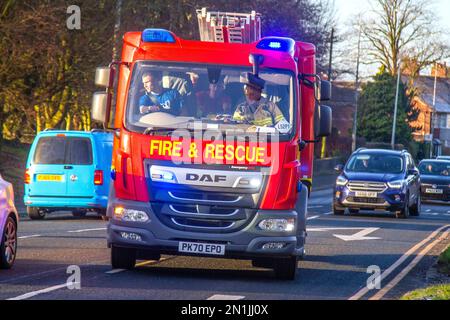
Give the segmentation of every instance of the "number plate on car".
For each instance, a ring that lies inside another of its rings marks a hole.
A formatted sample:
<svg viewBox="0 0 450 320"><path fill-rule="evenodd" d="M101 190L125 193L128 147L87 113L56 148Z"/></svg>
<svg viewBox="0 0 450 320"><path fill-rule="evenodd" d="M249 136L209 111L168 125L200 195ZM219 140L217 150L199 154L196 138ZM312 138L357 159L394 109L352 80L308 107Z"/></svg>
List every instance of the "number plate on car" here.
<svg viewBox="0 0 450 320"><path fill-rule="evenodd" d="M361 191L357 191L356 193L356 197L360 197L373 198L377 198L378 196L377 192L371 192Z"/></svg>
<svg viewBox="0 0 450 320"><path fill-rule="evenodd" d="M37 181L53 181L58 182L62 181L62 175L58 175L44 174L40 174L38 175L37 176Z"/></svg>
<svg viewBox="0 0 450 320"><path fill-rule="evenodd" d="M225 253L225 245L219 244L202 243L190 242L179 242L179 246L178 250L179 252L190 253L202 254L215 255L224 255Z"/></svg>
<svg viewBox="0 0 450 320"><path fill-rule="evenodd" d="M441 194L443 194L443 189L433 189L427 188L426 191L426 193Z"/></svg>

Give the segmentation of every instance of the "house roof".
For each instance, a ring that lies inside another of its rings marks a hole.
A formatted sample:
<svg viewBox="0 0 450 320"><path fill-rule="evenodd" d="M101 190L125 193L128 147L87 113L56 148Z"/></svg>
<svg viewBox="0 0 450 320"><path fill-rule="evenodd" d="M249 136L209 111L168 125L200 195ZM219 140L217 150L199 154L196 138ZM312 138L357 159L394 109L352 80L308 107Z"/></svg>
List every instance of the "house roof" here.
<svg viewBox="0 0 450 320"><path fill-rule="evenodd" d="M450 113L450 78L436 78L436 93L435 108L435 112ZM432 107L433 103L434 86L435 78L431 76L420 76L413 81L414 85L417 89L417 93L420 100L424 103L431 107ZM403 80L407 82L408 77L402 76Z"/></svg>

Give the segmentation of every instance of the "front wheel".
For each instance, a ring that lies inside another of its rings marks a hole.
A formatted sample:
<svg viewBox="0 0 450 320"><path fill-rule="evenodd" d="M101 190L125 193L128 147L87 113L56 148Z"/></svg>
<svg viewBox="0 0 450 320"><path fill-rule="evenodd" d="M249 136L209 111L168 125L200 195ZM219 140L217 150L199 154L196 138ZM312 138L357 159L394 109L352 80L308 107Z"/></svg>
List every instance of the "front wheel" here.
<svg viewBox="0 0 450 320"><path fill-rule="evenodd" d="M8 217L5 226L1 240L0 251L0 269L10 269L13 265L16 257L17 247L17 225L15 221L12 217Z"/></svg>
<svg viewBox="0 0 450 320"><path fill-rule="evenodd" d="M409 195L406 195L405 203L403 208L400 211L396 212L396 218L405 219L409 217L410 213L409 199Z"/></svg>
<svg viewBox="0 0 450 320"><path fill-rule="evenodd" d="M112 246L111 251L111 262L112 268L117 269L132 269L135 267L136 261L136 252L134 249L122 248Z"/></svg>
<svg viewBox="0 0 450 320"><path fill-rule="evenodd" d="M295 280L297 271L298 258L299 257L295 256L293 257L276 259L274 262L274 270L275 274L278 279L289 280Z"/></svg>

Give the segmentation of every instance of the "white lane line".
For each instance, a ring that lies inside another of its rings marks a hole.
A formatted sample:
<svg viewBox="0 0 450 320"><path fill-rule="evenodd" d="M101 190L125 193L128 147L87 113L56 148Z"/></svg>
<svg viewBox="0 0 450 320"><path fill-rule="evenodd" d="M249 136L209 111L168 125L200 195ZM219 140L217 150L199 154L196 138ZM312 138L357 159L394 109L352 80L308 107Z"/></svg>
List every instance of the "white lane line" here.
<svg viewBox="0 0 450 320"><path fill-rule="evenodd" d="M67 288L67 283L63 283L65 284L62 284L43 289L27 293L13 298L7 299L8 300L25 300L34 297L38 295L52 292L63 288ZM71 285L80 284L78 283L71 283Z"/></svg>
<svg viewBox="0 0 450 320"><path fill-rule="evenodd" d="M414 246L410 249L403 255L392 265L381 274L381 281L391 274L392 272L406 260L416 251L421 247L432 239L444 229L450 226L450 224L441 227L436 230L429 236ZM368 293L370 289L366 286L365 286L355 294L348 299L351 300L359 300Z"/></svg>
<svg viewBox="0 0 450 320"><path fill-rule="evenodd" d="M326 212L328 213L324 213L324 215L330 215L334 213L332 212Z"/></svg>
<svg viewBox="0 0 450 320"><path fill-rule="evenodd" d="M431 210L432 209L427 209L426 212L430 212Z"/></svg>
<svg viewBox="0 0 450 320"><path fill-rule="evenodd" d="M314 206L308 206L308 209L322 208L324 206L322 205L314 205L316 206L312 205Z"/></svg>
<svg viewBox="0 0 450 320"><path fill-rule="evenodd" d="M19 239L27 239L32 238L41 237L41 235L31 235L27 236L23 236L17 238Z"/></svg>
<svg viewBox="0 0 450 320"><path fill-rule="evenodd" d="M113 269L104 273L109 274L114 274L119 273L127 270L125 269Z"/></svg>
<svg viewBox="0 0 450 320"><path fill-rule="evenodd" d="M440 214L435 212L430 214L433 216L436 216Z"/></svg>
<svg viewBox="0 0 450 320"><path fill-rule="evenodd" d="M245 298L245 296L241 296L227 295L223 295L217 294L208 298L207 300L241 300Z"/></svg>
<svg viewBox="0 0 450 320"><path fill-rule="evenodd" d="M311 220L319 218L319 215L315 215L317 216L312 216L307 218L307 220Z"/></svg>
<svg viewBox="0 0 450 320"><path fill-rule="evenodd" d="M69 233L80 233L84 232L97 231L103 231L108 229L106 228L95 228L93 229L84 229L78 230L66 231Z"/></svg>
<svg viewBox="0 0 450 320"><path fill-rule="evenodd" d="M389 291L394 287L414 268L426 255L433 247L441 241L447 239L450 233L450 230L447 230L446 232L422 250L409 265L402 270L397 276L382 289L368 300L379 300L383 298L388 291Z"/></svg>

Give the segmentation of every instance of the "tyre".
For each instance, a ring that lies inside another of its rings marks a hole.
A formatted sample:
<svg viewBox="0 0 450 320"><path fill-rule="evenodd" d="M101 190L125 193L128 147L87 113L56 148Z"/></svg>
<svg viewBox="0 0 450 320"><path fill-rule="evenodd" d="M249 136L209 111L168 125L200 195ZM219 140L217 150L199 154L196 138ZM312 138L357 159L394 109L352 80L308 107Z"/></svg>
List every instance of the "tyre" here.
<svg viewBox="0 0 450 320"><path fill-rule="evenodd" d="M296 255L295 257L285 258L275 259L274 262L274 270L275 274L278 279L287 280L295 280L297 271L298 258Z"/></svg>
<svg viewBox="0 0 450 320"><path fill-rule="evenodd" d="M359 210L357 209L349 209L349 212L352 214L358 214L359 212Z"/></svg>
<svg viewBox="0 0 450 320"><path fill-rule="evenodd" d="M338 209L334 206L333 207L333 211L334 215L344 215L345 213L345 208L344 210Z"/></svg>
<svg viewBox="0 0 450 320"><path fill-rule="evenodd" d="M107 222L108 220L109 222L109 217L106 216L107 211L105 210L107 209L99 209L98 211L97 209L97 214L102 220Z"/></svg>
<svg viewBox="0 0 450 320"><path fill-rule="evenodd" d="M401 210L396 212L396 218L404 219L408 218L410 214L409 199L409 195L406 195L406 198L404 206Z"/></svg>
<svg viewBox="0 0 450 320"><path fill-rule="evenodd" d="M133 249L121 248L113 246L112 245L111 252L111 264L113 269L132 269L135 267L136 261L136 251Z"/></svg>
<svg viewBox="0 0 450 320"><path fill-rule="evenodd" d="M412 207L410 210L410 215L413 216L418 216L420 215L421 207L422 202L421 199L420 195L418 195L416 203Z"/></svg>
<svg viewBox="0 0 450 320"><path fill-rule="evenodd" d="M73 212L72 210L72 214L74 217L81 218L82 218L86 216L87 212L83 210L74 210Z"/></svg>
<svg viewBox="0 0 450 320"><path fill-rule="evenodd" d="M27 207L27 213L30 219L35 220L41 220L45 218L45 212L39 208L35 207Z"/></svg>
<svg viewBox="0 0 450 320"><path fill-rule="evenodd" d="M6 221L5 227L2 235L0 241L1 241L0 248L0 269L10 269L13 265L16 257L17 247L17 224L12 217L8 217Z"/></svg>

